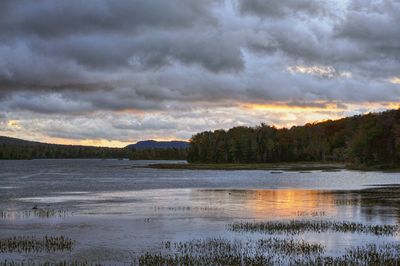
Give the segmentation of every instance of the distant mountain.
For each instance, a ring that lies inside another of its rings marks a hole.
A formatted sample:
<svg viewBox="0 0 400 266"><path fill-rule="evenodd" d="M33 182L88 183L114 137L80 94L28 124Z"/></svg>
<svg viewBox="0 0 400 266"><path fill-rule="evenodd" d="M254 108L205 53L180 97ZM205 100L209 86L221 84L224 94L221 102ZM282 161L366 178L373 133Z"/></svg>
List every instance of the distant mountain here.
<svg viewBox="0 0 400 266"><path fill-rule="evenodd" d="M133 148L137 150L154 149L168 149L172 148L181 149L185 149L189 147L189 142L183 141L161 141L147 140L145 141L140 141L135 144L128 145L127 147L129 148Z"/></svg>

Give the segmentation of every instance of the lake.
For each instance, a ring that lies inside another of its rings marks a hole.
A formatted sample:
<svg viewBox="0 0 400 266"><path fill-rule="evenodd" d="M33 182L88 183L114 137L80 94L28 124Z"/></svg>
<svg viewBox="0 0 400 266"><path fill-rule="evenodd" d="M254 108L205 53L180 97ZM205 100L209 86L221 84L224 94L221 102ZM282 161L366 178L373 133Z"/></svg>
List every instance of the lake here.
<svg viewBox="0 0 400 266"><path fill-rule="evenodd" d="M262 240L270 241L263 254L271 257L272 264L280 262L292 264L295 258L304 259L306 245L301 246L302 253L297 252L300 245L306 243L316 250L307 255L334 258L346 255L349 249L374 244L377 248L392 244L391 256L398 259L400 238L398 227L400 223L400 173L368 172L343 170L339 171L279 172L265 171L166 170L146 168L148 164L161 161L94 160L54 160L0 161L0 242L0 262L31 263L87 262L117 265L132 264L147 264L143 257L145 253L149 259L154 254L169 256L184 254L179 242L198 256L210 251L209 246L218 244L218 251L241 252L245 250L246 256L254 257ZM55 247L51 241L41 242L45 236L58 238L54 242L63 241ZM35 244L26 243L35 238ZM295 243L289 247L288 241Z"/></svg>

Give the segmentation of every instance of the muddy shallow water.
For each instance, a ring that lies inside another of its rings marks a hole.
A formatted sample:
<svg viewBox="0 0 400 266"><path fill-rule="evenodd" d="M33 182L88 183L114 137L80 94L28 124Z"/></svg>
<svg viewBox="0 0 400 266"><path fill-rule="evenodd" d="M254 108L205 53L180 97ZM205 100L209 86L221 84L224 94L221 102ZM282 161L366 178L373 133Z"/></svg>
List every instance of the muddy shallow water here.
<svg viewBox="0 0 400 266"><path fill-rule="evenodd" d="M15 262L28 261L40 262L77 261L99 262L107 264L119 264L132 263L135 257L146 252L160 252L160 245L165 241L183 242L195 239L222 238L231 241L263 239L272 235L261 231L249 232L236 232L228 229L228 224L244 222L268 222L313 221L352 222L367 225L400 225L400 174L394 173L347 171L332 172L314 171L308 172L234 171L190 170L163 170L144 168L149 161L106 160L33 160L29 161L0 161L0 238L23 237L66 236L74 241L74 249L54 252L18 252L14 251L0 252L0 261L11 260ZM400 233L379 235L363 232L341 232L333 230L318 232L310 230L291 236L278 231L271 236L279 238L292 238L323 245L328 256L340 256L348 248L369 243L400 243Z"/></svg>

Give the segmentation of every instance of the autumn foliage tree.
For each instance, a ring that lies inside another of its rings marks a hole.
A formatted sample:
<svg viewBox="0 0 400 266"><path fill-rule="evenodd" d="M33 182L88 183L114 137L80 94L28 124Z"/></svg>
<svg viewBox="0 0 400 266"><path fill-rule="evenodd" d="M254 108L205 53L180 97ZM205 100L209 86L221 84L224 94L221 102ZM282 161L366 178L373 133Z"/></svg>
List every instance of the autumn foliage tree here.
<svg viewBox="0 0 400 266"><path fill-rule="evenodd" d="M363 165L399 166L400 162L400 110L392 110L380 113L372 113L345 118L335 121L331 120L317 123L307 124L303 126L295 126L289 129L285 128L279 129L264 124L254 127L235 127L228 130L221 130L201 132L193 136L190 141L190 147L188 153L188 161L195 163L264 163L283 162L316 161L320 162L329 161L344 162Z"/></svg>

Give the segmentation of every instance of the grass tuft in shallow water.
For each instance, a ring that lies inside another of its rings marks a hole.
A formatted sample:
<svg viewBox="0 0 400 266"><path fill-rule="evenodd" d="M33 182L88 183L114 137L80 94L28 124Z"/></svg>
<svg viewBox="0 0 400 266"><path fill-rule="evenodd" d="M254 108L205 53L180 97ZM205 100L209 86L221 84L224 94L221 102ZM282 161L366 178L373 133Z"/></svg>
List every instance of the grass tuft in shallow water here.
<svg viewBox="0 0 400 266"><path fill-rule="evenodd" d="M324 265L347 266L372 265L400 265L400 244L389 243L379 246L375 244L368 244L364 246L356 247L347 249L345 254L338 257L322 256L310 257L306 259L302 258L297 259L292 262L291 265L318 265L322 266Z"/></svg>
<svg viewBox="0 0 400 266"><path fill-rule="evenodd" d="M301 221L293 220L288 222L241 222L230 224L228 225L228 229L235 232L263 232L269 234L283 233L293 235L300 234L306 232L317 232L317 233L329 231L348 233L362 233L371 234L379 236L384 235L393 235L399 232L400 228L398 225L367 225L359 223L349 222L319 221Z"/></svg>
<svg viewBox="0 0 400 266"><path fill-rule="evenodd" d="M42 238L38 238L30 236L25 236L21 237L13 237L2 239L0 239L0 253L9 253L13 252L22 253L35 253L46 252L67 251L71 251L74 245L74 241L69 238L63 236L55 237L49 236L45 236Z"/></svg>
<svg viewBox="0 0 400 266"><path fill-rule="evenodd" d="M324 248L322 245L309 243L302 240L274 238L260 239L256 241L238 241L240 240L230 241L219 238L214 238L210 239L202 239L183 242L163 242L163 247L165 250L177 252L184 254L192 253L193 254L219 254L230 253L239 254L251 249L261 253L268 252L281 253L290 255L291 254L312 254L324 252Z"/></svg>
<svg viewBox="0 0 400 266"><path fill-rule="evenodd" d="M400 244L387 244L380 246L373 244L347 249L344 254L336 257L326 256L323 247L317 244L313 244L298 240L288 239L269 238L256 241L232 241L221 239L194 240L186 242L163 242L161 250L157 253L153 253L147 252L142 255L137 257L134 264L143 265L244 265L335 265L339 266L372 265L400 265Z"/></svg>
<svg viewBox="0 0 400 266"><path fill-rule="evenodd" d="M322 254L325 248L319 244L308 243L302 240L273 238L243 241L237 240L232 241L219 238L212 238L210 239L201 239L184 242L163 242L159 253L151 253L147 252L137 258L136 262L141 265L269 265L273 264L276 259L283 259L288 256L294 255L299 256L306 256Z"/></svg>
<svg viewBox="0 0 400 266"><path fill-rule="evenodd" d="M65 261L67 260L56 262L37 262L30 260L17 261L9 260L3 260L5 261L0 261L0 266L101 266L101 264L97 263L92 263L85 261Z"/></svg>
<svg viewBox="0 0 400 266"><path fill-rule="evenodd" d="M66 211L67 210L46 209L33 209L33 210L11 211L10 210L0 211L0 219L20 219L41 218L45 219L48 218L64 218L72 215L72 212Z"/></svg>

